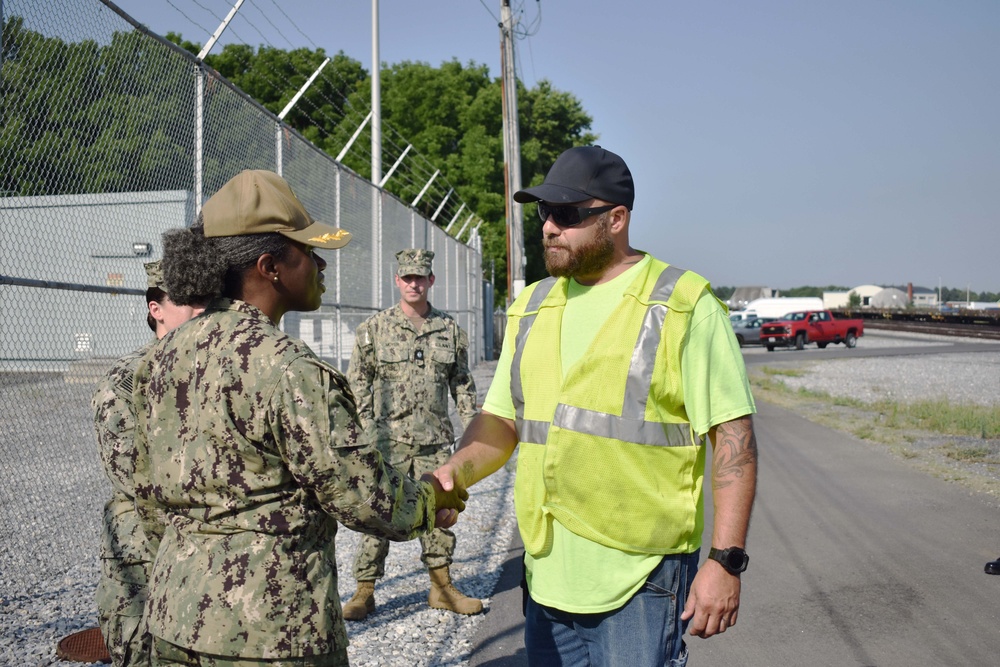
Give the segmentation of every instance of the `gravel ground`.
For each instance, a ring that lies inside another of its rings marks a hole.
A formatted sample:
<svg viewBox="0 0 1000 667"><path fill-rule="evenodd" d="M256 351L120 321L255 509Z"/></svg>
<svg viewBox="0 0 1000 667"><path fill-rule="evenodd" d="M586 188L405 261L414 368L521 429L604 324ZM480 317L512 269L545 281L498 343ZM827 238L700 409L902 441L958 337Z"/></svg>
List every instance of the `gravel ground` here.
<svg viewBox="0 0 1000 667"><path fill-rule="evenodd" d="M851 397L869 403L884 399L907 403L922 400L946 399L955 404L973 404L1000 407L1000 352L983 352L891 357L821 360L811 354L806 360L791 362L786 361L792 354L753 349L751 353L768 355L778 365L793 364L806 373L799 377L785 376L781 378L789 388L820 391L839 397ZM866 333L858 342L858 348L922 346L938 343L944 346L952 345L956 339L937 336L905 334ZM963 342L984 342L977 339L963 339Z"/></svg>
<svg viewBox="0 0 1000 667"><path fill-rule="evenodd" d="M454 666L466 664L472 649L471 640L483 615L467 617L429 608L426 603L429 581L421 560L418 540L392 545L386 564L386 575L376 588L377 612L362 623L348 622L347 627L350 638L349 656L353 665L378 666ZM57 642L68 634L97 624L93 598L99 574L97 559L91 556L86 563L72 568L61 577L41 583L33 593L0 602L0 665L15 667L51 665L75 666L83 664L58 661L54 653ZM513 474L504 469L476 486L460 522L453 528L458 541L452 572L453 581L467 595L488 599L495 587L516 525L513 512ZM344 601L353 594L355 587L351 566L361 535L341 527L337 537L339 592Z"/></svg>
<svg viewBox="0 0 1000 667"><path fill-rule="evenodd" d="M95 540L81 542L79 527L68 521L61 526L47 526L46 534L49 545L72 545L70 554L57 547L60 559L77 562L57 576L47 576L26 590L17 585L23 581L16 571L24 558L0 541L0 665L8 667L34 667L52 665L75 667L84 663L62 662L55 657L56 642L69 634L97 624L94 596L99 570ZM376 588L377 612L362 623L347 623L350 640L349 655L352 664L378 667L455 666L467 664L472 648L471 641L484 615L468 617L429 608L426 601L430 581L420 559L419 541L392 544L386 564L386 575ZM465 594L483 598L487 608L516 526L513 509L513 470L505 468L477 485L458 524L453 529L457 538L456 558L451 570L454 582ZM341 528L336 539L340 595L344 601L353 594L356 584L350 570L361 535ZM488 386L496 364L484 363L473 370L481 398ZM24 507L2 506L2 511L9 516L34 516L32 497L25 497Z"/></svg>

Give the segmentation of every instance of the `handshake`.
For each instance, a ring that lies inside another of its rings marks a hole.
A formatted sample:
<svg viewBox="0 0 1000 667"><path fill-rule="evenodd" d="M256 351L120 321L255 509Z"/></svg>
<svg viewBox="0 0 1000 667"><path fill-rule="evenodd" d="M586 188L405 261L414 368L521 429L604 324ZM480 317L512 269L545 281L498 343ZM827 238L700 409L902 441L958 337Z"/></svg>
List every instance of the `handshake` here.
<svg viewBox="0 0 1000 667"><path fill-rule="evenodd" d="M446 464L432 473L425 473L419 480L430 484L434 488L436 513L435 520L435 528L449 528L457 523L459 514L465 509L465 502L469 496L468 490L463 486L457 483L450 466Z"/></svg>

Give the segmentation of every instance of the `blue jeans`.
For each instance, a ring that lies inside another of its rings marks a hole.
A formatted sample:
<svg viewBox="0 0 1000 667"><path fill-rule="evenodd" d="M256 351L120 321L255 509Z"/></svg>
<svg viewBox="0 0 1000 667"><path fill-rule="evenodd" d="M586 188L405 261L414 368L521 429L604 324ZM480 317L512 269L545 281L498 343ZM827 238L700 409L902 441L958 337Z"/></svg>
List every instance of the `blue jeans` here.
<svg viewBox="0 0 1000 667"><path fill-rule="evenodd" d="M687 650L683 637L687 624L679 619L691 584L697 570L698 551L691 554L669 555L652 571L643 587L621 608L608 612L596 614L573 614L538 604L528 597L525 624L525 643L529 667L684 667L687 663Z"/></svg>

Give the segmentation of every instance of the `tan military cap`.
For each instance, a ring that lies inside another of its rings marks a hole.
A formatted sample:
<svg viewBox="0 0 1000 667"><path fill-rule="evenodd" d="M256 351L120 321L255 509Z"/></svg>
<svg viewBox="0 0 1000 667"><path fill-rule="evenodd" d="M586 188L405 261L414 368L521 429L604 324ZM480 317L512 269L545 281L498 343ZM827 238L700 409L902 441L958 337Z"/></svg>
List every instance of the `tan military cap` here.
<svg viewBox="0 0 1000 667"><path fill-rule="evenodd" d="M414 275L427 276L432 273L432 261L434 256L434 252L423 249L415 249L411 248L402 250L396 253L396 257L399 264L397 272L398 276Z"/></svg>
<svg viewBox="0 0 1000 667"><path fill-rule="evenodd" d="M156 288L166 292L164 280L161 266L161 262L158 260L153 262L145 263L144 266L147 276L147 288Z"/></svg>
<svg viewBox="0 0 1000 667"><path fill-rule="evenodd" d="M310 246L332 249L343 247L350 241L351 235L348 231L313 220L285 180L274 172L263 170L246 170L239 173L219 189L203 206L204 233L206 237L219 237L247 235L275 232Z"/></svg>

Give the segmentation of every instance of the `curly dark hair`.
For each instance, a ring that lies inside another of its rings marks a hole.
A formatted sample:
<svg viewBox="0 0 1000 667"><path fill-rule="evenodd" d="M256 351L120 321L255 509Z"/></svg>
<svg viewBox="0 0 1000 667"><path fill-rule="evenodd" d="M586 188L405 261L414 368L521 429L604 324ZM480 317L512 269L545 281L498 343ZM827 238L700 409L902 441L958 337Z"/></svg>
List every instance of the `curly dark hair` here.
<svg viewBox="0 0 1000 667"><path fill-rule="evenodd" d="M256 264L258 258L264 254L270 254L280 261L285 257L292 244L290 240L276 233L270 233L224 237L205 237L200 217L199 224L194 227L169 230L163 234L163 258L161 262L165 285L172 301L179 305L204 305L215 297L240 298L242 294L242 285L245 272Z"/></svg>

